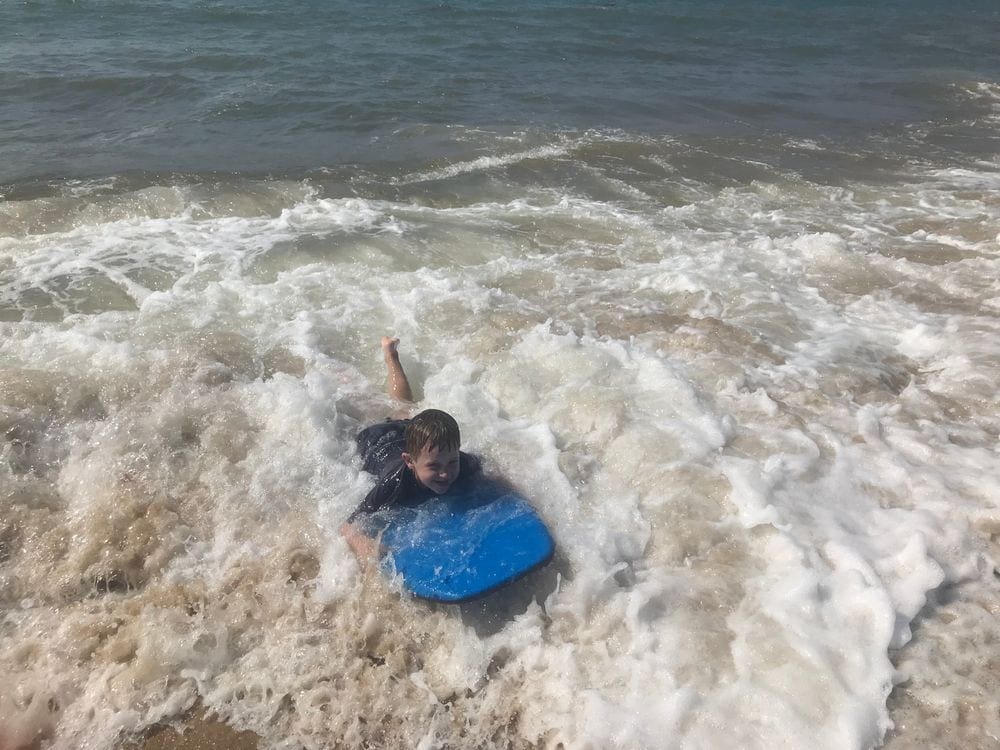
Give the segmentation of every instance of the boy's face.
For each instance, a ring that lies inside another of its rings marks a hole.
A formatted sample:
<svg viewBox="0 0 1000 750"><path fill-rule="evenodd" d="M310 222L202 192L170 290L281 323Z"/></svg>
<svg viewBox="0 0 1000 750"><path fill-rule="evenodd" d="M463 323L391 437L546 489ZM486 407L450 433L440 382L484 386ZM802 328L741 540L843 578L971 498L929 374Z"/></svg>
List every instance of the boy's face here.
<svg viewBox="0 0 1000 750"><path fill-rule="evenodd" d="M412 470L419 484L439 495L446 493L459 475L460 462L458 448L440 450L435 446L425 446L415 457L405 452L401 455L407 467Z"/></svg>

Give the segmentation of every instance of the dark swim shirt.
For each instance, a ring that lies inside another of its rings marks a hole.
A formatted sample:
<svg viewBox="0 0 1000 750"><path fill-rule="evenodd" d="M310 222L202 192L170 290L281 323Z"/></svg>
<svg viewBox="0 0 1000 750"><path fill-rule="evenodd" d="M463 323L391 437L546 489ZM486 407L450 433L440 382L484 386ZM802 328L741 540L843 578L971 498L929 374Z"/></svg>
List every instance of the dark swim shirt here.
<svg viewBox="0 0 1000 750"><path fill-rule="evenodd" d="M367 428L357 435L358 451L362 458L362 466L365 471L376 475L378 482L348 519L351 524L360 521L383 509L399 505L414 506L436 495L432 491L422 486L417 480L413 472L404 463L401 455L405 448L405 428L409 420L385 421ZM452 487L460 487L481 470L480 460L475 456L459 451L460 464L459 475Z"/></svg>

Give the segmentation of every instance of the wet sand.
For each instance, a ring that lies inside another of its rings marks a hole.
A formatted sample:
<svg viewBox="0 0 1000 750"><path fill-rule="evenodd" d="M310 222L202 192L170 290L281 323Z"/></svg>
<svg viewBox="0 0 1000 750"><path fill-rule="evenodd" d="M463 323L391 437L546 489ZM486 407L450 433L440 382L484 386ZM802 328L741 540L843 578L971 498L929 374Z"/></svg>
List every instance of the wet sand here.
<svg viewBox="0 0 1000 750"><path fill-rule="evenodd" d="M238 731L223 723L206 718L202 715L192 715L184 720L179 731L170 726L163 726L155 729L142 740L136 743L129 743L124 747L128 750L258 750L259 736L249 731Z"/></svg>

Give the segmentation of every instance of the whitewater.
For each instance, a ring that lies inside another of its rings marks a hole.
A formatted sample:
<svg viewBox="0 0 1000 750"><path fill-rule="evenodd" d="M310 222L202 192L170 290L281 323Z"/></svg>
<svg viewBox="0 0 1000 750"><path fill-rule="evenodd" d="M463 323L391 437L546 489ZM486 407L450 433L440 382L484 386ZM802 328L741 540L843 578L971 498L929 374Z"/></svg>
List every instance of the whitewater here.
<svg viewBox="0 0 1000 750"><path fill-rule="evenodd" d="M866 748L904 724L910 744L943 747L956 720L977 738L997 737L996 669L997 534L1000 528L996 382L1000 363L997 168L912 170L893 183L828 186L759 163L772 179L720 187L670 168L683 145L592 133L431 172L394 200L386 177L343 192L338 178L72 182L2 205L2 453L3 729L13 746L41 736L50 747L103 747L199 705L275 747L392 746ZM464 445L533 500L558 539L560 560L501 600L462 610L413 601L387 580L360 569L336 529L370 487L352 448L357 430L391 413L377 341L384 331L397 333L420 404L449 410L463 425ZM581 190L530 183L524 172L573 168ZM449 185L472 176L484 184L480 198Z"/></svg>

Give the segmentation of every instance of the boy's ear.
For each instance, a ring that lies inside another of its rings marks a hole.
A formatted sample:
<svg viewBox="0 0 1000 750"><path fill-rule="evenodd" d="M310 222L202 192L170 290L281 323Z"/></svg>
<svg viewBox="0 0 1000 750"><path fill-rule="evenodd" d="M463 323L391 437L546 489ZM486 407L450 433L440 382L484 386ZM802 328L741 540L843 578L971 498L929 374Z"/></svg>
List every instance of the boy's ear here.
<svg viewBox="0 0 1000 750"><path fill-rule="evenodd" d="M402 452L401 456L404 463L409 469L413 470L415 467L415 462L412 456L406 452Z"/></svg>

